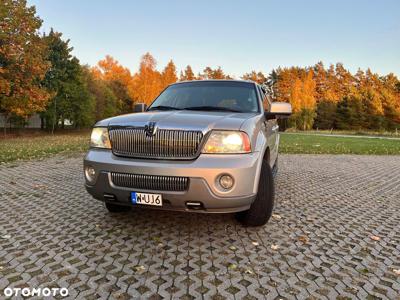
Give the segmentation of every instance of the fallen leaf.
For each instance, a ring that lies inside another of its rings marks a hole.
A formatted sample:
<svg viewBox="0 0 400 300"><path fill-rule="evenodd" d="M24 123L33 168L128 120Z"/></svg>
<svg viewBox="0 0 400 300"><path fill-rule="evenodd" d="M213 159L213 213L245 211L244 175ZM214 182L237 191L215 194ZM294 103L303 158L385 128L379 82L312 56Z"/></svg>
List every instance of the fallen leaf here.
<svg viewBox="0 0 400 300"><path fill-rule="evenodd" d="M152 241L159 242L160 242L161 239L159 238L161 237L155 236L151 238L154 240Z"/></svg>
<svg viewBox="0 0 400 300"><path fill-rule="evenodd" d="M279 249L279 245L277 245L273 244L272 246L271 244L271 249L274 250L278 250Z"/></svg>
<svg viewBox="0 0 400 300"><path fill-rule="evenodd" d="M375 241L379 241L380 239L380 237L376 236L372 235L374 236L370 236L371 239Z"/></svg>
<svg viewBox="0 0 400 300"><path fill-rule="evenodd" d="M145 271L145 267L141 265L137 265L139 266L136 266L133 268L135 272L140 273L144 271Z"/></svg>
<svg viewBox="0 0 400 300"><path fill-rule="evenodd" d="M232 263L228 265L228 268L231 270L237 269L237 265Z"/></svg>
<svg viewBox="0 0 400 300"><path fill-rule="evenodd" d="M304 244L308 243L309 239L307 236L301 236L297 239Z"/></svg>
<svg viewBox="0 0 400 300"><path fill-rule="evenodd" d="M400 276L400 269L393 269L393 271L395 274Z"/></svg>
<svg viewBox="0 0 400 300"><path fill-rule="evenodd" d="M256 241L252 241L252 244L255 246L259 246L259 243Z"/></svg>
<svg viewBox="0 0 400 300"><path fill-rule="evenodd" d="M246 269L245 272L245 274L251 274L249 275L254 274L252 270L248 269Z"/></svg>
<svg viewBox="0 0 400 300"><path fill-rule="evenodd" d="M229 249L233 251L237 250L237 248L236 247L232 245L232 246L229 247Z"/></svg>
<svg viewBox="0 0 400 300"><path fill-rule="evenodd" d="M43 189L47 189L47 186L42 184L35 184L33 187L33 189L38 190Z"/></svg>
<svg viewBox="0 0 400 300"><path fill-rule="evenodd" d="M118 299L124 299L124 297L122 293L120 292L115 292L117 293L113 293L111 294L113 298Z"/></svg>
<svg viewBox="0 0 400 300"><path fill-rule="evenodd" d="M281 220L283 218L278 214L272 214L272 217L277 220Z"/></svg>

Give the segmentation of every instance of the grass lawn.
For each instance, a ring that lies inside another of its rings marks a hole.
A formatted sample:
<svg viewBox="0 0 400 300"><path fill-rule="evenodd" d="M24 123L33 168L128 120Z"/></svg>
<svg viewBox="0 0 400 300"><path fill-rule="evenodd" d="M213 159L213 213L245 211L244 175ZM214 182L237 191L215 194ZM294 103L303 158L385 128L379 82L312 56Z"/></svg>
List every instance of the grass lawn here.
<svg viewBox="0 0 400 300"><path fill-rule="evenodd" d="M320 136L297 134L287 134L283 133L281 136L280 153L307 154L371 154L386 155L384 154L400 155L400 140L377 139L327 136ZM69 154L81 153L87 150L89 141L90 131L83 132L66 133L51 135L27 136L6 138L0 137L0 163L22 160L44 158L58 153Z"/></svg>
<svg viewBox="0 0 400 300"><path fill-rule="evenodd" d="M69 154L73 154L82 152L88 149L90 134L89 130L84 132L68 133L50 135L50 134L35 136L27 136L7 138L0 137L0 163L10 162L18 160L35 159L47 157L58 153Z"/></svg>
<svg viewBox="0 0 400 300"><path fill-rule="evenodd" d="M362 130L364 131L358 130L318 130L300 131L296 130L289 128L291 129L287 129L288 134L289 133L310 134L335 135L351 135L366 136L385 137L389 137L400 138L400 131L380 131Z"/></svg>
<svg viewBox="0 0 400 300"><path fill-rule="evenodd" d="M364 154L387 155L387 154L394 155L400 155L400 139L396 140L372 138L343 137L327 136L317 136L302 134L287 134L283 133L281 136L280 153L307 154Z"/></svg>

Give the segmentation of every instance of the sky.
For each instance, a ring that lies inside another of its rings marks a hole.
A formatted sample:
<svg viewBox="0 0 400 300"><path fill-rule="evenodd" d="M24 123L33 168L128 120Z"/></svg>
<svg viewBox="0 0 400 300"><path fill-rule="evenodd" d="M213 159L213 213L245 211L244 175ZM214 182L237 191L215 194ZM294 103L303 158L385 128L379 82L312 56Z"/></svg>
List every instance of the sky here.
<svg viewBox="0 0 400 300"><path fill-rule="evenodd" d="M261 71L267 74L274 68L288 66L309 66L321 61L327 66L332 63L341 62L354 73L359 68L364 70L368 68L382 75L392 72L400 76L400 0L338 0L332 1L310 0L287 0L241 1L237 0L201 1L171 1L66 0L62 1L46 0L28 0L28 4L36 6L37 13L44 22L41 31L48 32L50 28L63 33L64 38L70 39L70 45L74 47L73 54L84 64L94 65L107 55L111 55L130 70L136 72L142 55L148 51L157 59L159 69L164 68L168 61L172 58L179 71L189 64L197 74L207 66L216 67L221 66L225 72L238 78L243 74L252 70Z"/></svg>

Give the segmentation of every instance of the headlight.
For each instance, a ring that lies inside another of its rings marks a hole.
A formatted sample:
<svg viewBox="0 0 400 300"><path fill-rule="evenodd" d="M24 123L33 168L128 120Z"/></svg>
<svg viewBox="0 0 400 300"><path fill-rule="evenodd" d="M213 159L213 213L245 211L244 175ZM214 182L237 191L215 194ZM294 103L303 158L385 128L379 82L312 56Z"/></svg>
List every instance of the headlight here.
<svg viewBox="0 0 400 300"><path fill-rule="evenodd" d="M243 132L239 131L213 131L209 137L205 145L204 145L202 153L225 153L229 154L242 153L247 153L251 152L251 148L249 138L247 134Z"/></svg>
<svg viewBox="0 0 400 300"><path fill-rule="evenodd" d="M90 146L93 147L102 148L111 149L111 145L108 133L108 129L107 128L99 127L94 127L91 134L91 139Z"/></svg>

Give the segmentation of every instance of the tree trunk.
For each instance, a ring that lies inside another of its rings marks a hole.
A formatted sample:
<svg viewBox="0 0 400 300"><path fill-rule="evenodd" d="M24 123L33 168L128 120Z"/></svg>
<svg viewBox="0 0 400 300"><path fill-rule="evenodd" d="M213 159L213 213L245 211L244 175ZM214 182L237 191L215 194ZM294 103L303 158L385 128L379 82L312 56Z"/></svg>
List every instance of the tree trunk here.
<svg viewBox="0 0 400 300"><path fill-rule="evenodd" d="M3 129L4 135L5 138L7 134L7 125L9 118L8 114L5 113L4 116L4 127Z"/></svg>
<svg viewBox="0 0 400 300"><path fill-rule="evenodd" d="M52 127L52 135L54 134L55 126L58 125L57 109L57 100L55 97L54 106L54 115Z"/></svg>

